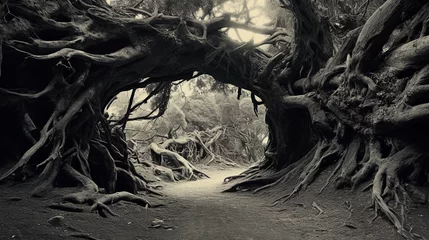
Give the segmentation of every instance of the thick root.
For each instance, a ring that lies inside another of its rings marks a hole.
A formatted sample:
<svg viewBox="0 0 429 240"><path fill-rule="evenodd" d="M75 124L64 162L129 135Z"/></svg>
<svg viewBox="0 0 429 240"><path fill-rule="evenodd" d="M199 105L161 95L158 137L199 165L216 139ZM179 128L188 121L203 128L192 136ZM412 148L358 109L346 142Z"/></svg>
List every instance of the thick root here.
<svg viewBox="0 0 429 240"><path fill-rule="evenodd" d="M348 86L350 90L350 94L353 96L354 95L359 95L364 97L370 94L373 94L377 87L376 83L370 78L359 73L355 73L353 74L349 74L348 77Z"/></svg>
<svg viewBox="0 0 429 240"><path fill-rule="evenodd" d="M405 211L408 207L408 203L413 201L412 200L400 182L399 172L411 166L420 160L422 156L414 146L408 146L389 157L383 159L378 163L379 168L374 178L372 196L372 203L376 212L381 211L394 225L398 231L398 233L408 239L415 239L420 236L411 232L411 228L406 223ZM392 207L388 205L390 199L394 200L394 206ZM395 209L400 207L401 214L398 214Z"/></svg>
<svg viewBox="0 0 429 240"><path fill-rule="evenodd" d="M383 158L380 141L374 140L367 142L359 138L353 138L346 148L338 144L333 144L327 149L327 143L321 142L314 148L313 154L308 155L299 161L276 173L267 175L249 174L243 174L226 178L227 182L237 179L245 178L245 180L237 183L224 191L232 191L254 189L255 193L286 184L290 178L299 176L298 181L291 193L276 199L273 206L286 202L314 181L318 172L332 164L338 159L338 163L331 173L326 183L321 190L333 183L342 187L351 187L355 189L362 183L368 181L373 177L373 181L365 189L372 187L372 205L377 213L381 212L389 219L401 235L409 239L418 239L419 235L411 232L411 227L407 226L405 214L411 204L425 204L429 201L426 195L413 186L402 181L409 181L414 174L416 179L421 178L421 164L423 157L418 148L418 143L406 145L399 151L401 144L392 143L391 152L388 157ZM399 174L412 169L412 174L406 175L410 179L401 179L403 176ZM335 177L338 181L330 181Z"/></svg>
<svg viewBox="0 0 429 240"><path fill-rule="evenodd" d="M164 156L168 157L176 162L183 169L182 174L185 178L189 180L195 178L205 177L209 178L209 176L201 171L197 169L187 160L179 154L175 152L166 149L162 147L155 143L151 143L149 148L153 151L152 152L156 154L162 158Z"/></svg>
<svg viewBox="0 0 429 240"><path fill-rule="evenodd" d="M105 217L107 215L103 212L105 211L113 216L118 216L106 205L116 203L120 201L125 201L132 202L145 207L155 207L151 204L145 199L132 193L126 192L118 192L110 194L104 195L100 197L97 196L99 191L97 186L92 180L87 177L83 175L73 168L68 164L63 167L63 171L70 177L77 181L83 186L81 192L74 193L63 197L63 201L67 202L71 202L77 204L87 204L91 205L90 211L97 211L101 216ZM57 207L57 209L64 210L61 208ZM154 206L160 206L159 204ZM124 172L124 170L120 170Z"/></svg>
<svg viewBox="0 0 429 240"><path fill-rule="evenodd" d="M315 180L316 176L322 169L327 162L331 161L333 157L338 154L338 147L334 144L331 145L328 150L324 149L329 145L325 141L321 141L318 145L315 153L312 160L305 168L302 172L299 178L298 183L290 194L281 197L274 201L273 205L277 205L281 202L285 202L289 200L289 199L293 197L302 190L306 190L308 186Z"/></svg>
<svg viewBox="0 0 429 240"><path fill-rule="evenodd" d="M128 192L116 192L116 193L105 195L95 200L90 209L92 211L98 211L99 215L103 215L103 210L107 211L107 212L113 216L119 216L113 212L106 204L113 204L122 201L132 202L137 204L146 208L151 207L155 207L160 206L162 205L154 205L150 204L147 200L142 197L132 194Z"/></svg>
<svg viewBox="0 0 429 240"><path fill-rule="evenodd" d="M82 185L82 191L77 193L70 194L62 198L65 201L80 204L82 204L86 203L95 197L99 190L97 185L89 178L83 175L69 165L67 163L67 165L63 167L64 172L74 179L79 183Z"/></svg>

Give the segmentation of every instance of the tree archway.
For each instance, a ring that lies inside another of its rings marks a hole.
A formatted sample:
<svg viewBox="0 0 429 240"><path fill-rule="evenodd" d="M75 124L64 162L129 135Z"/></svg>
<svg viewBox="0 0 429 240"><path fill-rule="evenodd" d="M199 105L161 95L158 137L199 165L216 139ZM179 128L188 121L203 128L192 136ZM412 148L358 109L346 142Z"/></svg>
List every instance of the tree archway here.
<svg viewBox="0 0 429 240"><path fill-rule="evenodd" d="M415 237L402 223L399 216L387 202L391 199L401 204L413 195L408 193L416 190L413 185L427 183L427 128L423 121L427 119L428 39L427 21L429 6L425 1L388 0L360 27L349 32L342 46L335 52L329 27L316 13L309 0L280 1L282 7L290 10L296 16L292 50L284 49L274 54L261 50L254 43L240 44L226 37L223 28L241 28L270 36L263 44L274 44L292 33L281 27L259 27L233 21L229 15L201 20L185 16L164 16L155 6L152 13L138 8L114 9L101 0L72 0L50 1L24 0L20 2L3 1L1 9L1 44L0 109L5 113L2 126L1 150L16 161L13 167L0 177L2 181L14 176L20 178L40 171L39 184L32 194L42 195L51 188L58 176L67 176L85 187L83 191L64 198L77 203L91 203L94 209L108 209L104 203L122 198L130 199L139 203L150 204L143 199L124 192L117 193L117 181L129 183L125 190L145 189L145 181L137 176L127 156L127 148L120 131L109 128L103 113L110 100L120 92L145 87L150 84L157 85L150 95L161 94L162 98L155 111L141 119L155 118L163 113L167 107L170 83L190 79L199 74L209 74L217 80L251 91L254 105L265 104L268 110L266 118L270 134L265 156L259 165L234 178L242 179L229 190L246 187L260 191L286 182L294 177L300 178L294 191L278 201L287 200L312 183L320 171L330 165L336 166L325 185L334 184L338 187L357 187L363 182L373 179L371 196L374 207L386 214L404 236ZM99 191L95 179L110 193L98 200L92 197Z"/></svg>

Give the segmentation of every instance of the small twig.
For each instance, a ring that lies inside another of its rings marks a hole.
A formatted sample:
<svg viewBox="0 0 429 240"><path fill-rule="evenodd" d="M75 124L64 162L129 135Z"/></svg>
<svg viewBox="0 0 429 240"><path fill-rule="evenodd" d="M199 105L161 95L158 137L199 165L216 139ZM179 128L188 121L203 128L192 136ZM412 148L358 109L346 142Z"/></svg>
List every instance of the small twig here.
<svg viewBox="0 0 429 240"><path fill-rule="evenodd" d="M362 4L360 8L359 6L359 9L357 13L359 14L359 12L364 6L364 9L362 13L362 15L359 21L363 20L367 12L369 5L369 4L371 0L367 0L363 5Z"/></svg>
<svg viewBox="0 0 429 240"><path fill-rule="evenodd" d="M72 233L74 234L70 234L69 236L79 238L91 240L101 240L101 239L93 237L89 234L85 233Z"/></svg>
<svg viewBox="0 0 429 240"><path fill-rule="evenodd" d="M317 216L318 216L324 213L324 211L318 206L316 202L313 202L312 205L312 207L318 210L319 212Z"/></svg>
<svg viewBox="0 0 429 240"><path fill-rule="evenodd" d="M370 224L374 224L373 223L379 216L378 212L375 212L375 214L373 218L369 221Z"/></svg>
<svg viewBox="0 0 429 240"><path fill-rule="evenodd" d="M351 203L349 201L345 201L346 208L349 212L349 216L347 217L346 221L350 219L353 211Z"/></svg>
<svg viewBox="0 0 429 240"><path fill-rule="evenodd" d="M142 0L140 1L136 4L132 7L135 8L136 8L141 5L144 1L145 0Z"/></svg>
<svg viewBox="0 0 429 240"><path fill-rule="evenodd" d="M373 185L373 183L371 183L369 184L362 189L362 192L364 192L370 189Z"/></svg>
<svg viewBox="0 0 429 240"><path fill-rule="evenodd" d="M306 205L302 203L295 203L295 205L301 207L306 208Z"/></svg>
<svg viewBox="0 0 429 240"><path fill-rule="evenodd" d="M23 199L20 197L11 197L6 200L10 201L15 202L17 201L21 201Z"/></svg>
<svg viewBox="0 0 429 240"><path fill-rule="evenodd" d="M356 229L357 229L357 227L349 223L344 223L344 226L349 228Z"/></svg>
<svg viewBox="0 0 429 240"><path fill-rule="evenodd" d="M354 229L357 229L357 227L350 223L347 223L347 221L351 218L353 211L351 203L349 201L345 201L345 204L346 208L349 212L349 214L345 221L344 220L343 226Z"/></svg>

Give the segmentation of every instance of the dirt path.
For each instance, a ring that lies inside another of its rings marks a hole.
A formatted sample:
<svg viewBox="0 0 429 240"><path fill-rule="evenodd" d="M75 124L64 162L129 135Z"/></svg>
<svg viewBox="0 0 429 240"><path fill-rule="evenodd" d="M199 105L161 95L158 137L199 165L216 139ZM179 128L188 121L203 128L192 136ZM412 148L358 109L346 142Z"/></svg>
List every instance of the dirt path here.
<svg viewBox="0 0 429 240"><path fill-rule="evenodd" d="M342 206L336 206L336 202L342 203L342 200L338 201L334 198L327 198L318 202L320 206L324 208L325 213L319 216L317 210L311 207L312 202L317 200L310 194L304 195L300 198L292 200L288 203L275 208L269 206L273 200L273 196L257 195L246 193L221 193L224 187L221 183L225 177L241 173L243 169L233 169L225 171L217 171L209 170L211 178L193 182L183 182L173 185L169 185L165 188L165 192L172 201L169 205L171 209L163 214L165 218L175 225L175 229L170 232L158 231L149 239L191 239L195 240L204 239L213 240L218 239L233 240L257 240L262 239L267 240L324 239L328 240L335 239L352 239L356 240L369 239L401 239L385 221L379 221L373 224L369 224L366 218L371 218L370 213L356 212L354 218L348 222L355 229L343 225L348 215L346 208Z"/></svg>
<svg viewBox="0 0 429 240"><path fill-rule="evenodd" d="M231 193L221 193L222 189L221 183L225 177L240 173L242 170L236 169L229 171L213 172L210 174L211 178L202 180L197 182L186 182L180 183L175 186L170 185L166 188L166 192L175 202L174 212L171 216L171 220L177 224L177 229L175 229L175 236L179 239L241 239L245 240L258 239L285 239L285 235L290 239L299 239L300 233L292 231L279 222L281 221L272 215L272 211L261 198L253 198L246 195L239 195ZM167 235L161 234L164 235L153 239L166 239Z"/></svg>
<svg viewBox="0 0 429 240"><path fill-rule="evenodd" d="M196 239L213 240L224 239L228 240L241 239L245 240L330 239L401 239L386 221L378 220L372 225L367 222L371 217L367 210L360 211L357 204L350 222L354 228L343 226L349 212L344 207L337 204L346 200L329 193L315 197L309 194L304 194L297 198L278 208L272 208L267 205L272 202L272 197L263 195L254 195L247 193L221 193L223 178L241 172L242 168L224 171L209 171L211 179L188 182L183 182L167 185L164 190L167 196L164 200L167 206L148 210L130 203L118 203L111 207L120 217L101 218L96 213L70 213L46 208L47 204L54 202L64 193L59 192L47 199L36 199L28 197L29 188L33 185L27 183L18 185L13 188L0 187L0 227L0 239L79 239L69 235L74 234L87 234L97 239L128 240L167 240ZM59 227L55 227L47 223L48 219L58 215L63 216L65 225ZM317 216L317 211L310 206L313 201L317 201L318 205L325 210L324 214ZM11 201L9 197L20 197L21 201Z"/></svg>

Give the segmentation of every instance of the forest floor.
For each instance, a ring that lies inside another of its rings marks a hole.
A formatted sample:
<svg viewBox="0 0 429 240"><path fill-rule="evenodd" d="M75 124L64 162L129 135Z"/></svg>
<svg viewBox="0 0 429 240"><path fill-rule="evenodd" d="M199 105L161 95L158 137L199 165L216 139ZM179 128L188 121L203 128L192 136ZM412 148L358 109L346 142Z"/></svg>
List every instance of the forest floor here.
<svg viewBox="0 0 429 240"><path fill-rule="evenodd" d="M324 183L323 179L310 186L308 191L277 207L269 207L275 197L266 194L236 193L220 193L225 186L221 184L225 177L240 173L243 169L234 168L225 170L209 168L204 169L212 178L203 180L166 184L163 191L166 195L162 200L150 198L153 202L164 202L167 206L147 210L132 203L117 203L112 206L112 210L119 214L119 217L102 218L95 213L86 212L80 213L73 213L47 208L46 206L57 201L63 194L73 191L73 189L57 189L48 198L40 199L28 197L33 183L8 184L0 186L0 239L38 239L42 240L59 239L91 239L134 240L191 239L199 240L224 239L231 240L235 239L252 240L265 239L269 240L306 239L402 239L387 221L379 218L371 224L372 210L367 209L368 203L368 193L360 195L352 195L346 192L327 189L320 196L313 192ZM410 215L411 221L422 236L429 236L426 219L429 214L427 207L418 210L418 215ZM64 219L61 226L54 226L46 221L55 216L62 216ZM350 212L345 205L346 200L350 202L353 210L350 218L347 220ZM324 211L318 216L318 210L312 207L313 202Z"/></svg>

